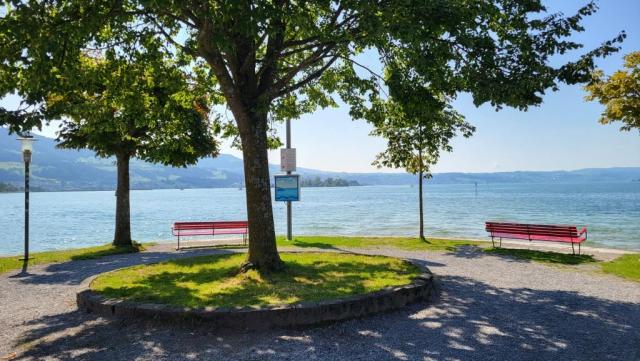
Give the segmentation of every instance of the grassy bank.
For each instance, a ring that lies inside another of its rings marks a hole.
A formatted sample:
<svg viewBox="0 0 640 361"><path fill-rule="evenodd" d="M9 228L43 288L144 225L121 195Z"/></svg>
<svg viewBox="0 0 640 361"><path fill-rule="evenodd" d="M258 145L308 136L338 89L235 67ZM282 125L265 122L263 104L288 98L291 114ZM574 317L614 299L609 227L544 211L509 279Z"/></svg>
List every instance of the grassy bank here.
<svg viewBox="0 0 640 361"><path fill-rule="evenodd" d="M53 251L30 253L30 259L27 266L32 266L42 264L65 262L75 260L97 259L98 258L111 255L138 252L144 249L144 245L136 244L132 247L118 247L111 245L107 245L58 251ZM0 257L0 273L22 268L24 263L21 259L21 255L16 256Z"/></svg>
<svg viewBox="0 0 640 361"><path fill-rule="evenodd" d="M414 251L422 250L429 251L454 251L458 246L473 245L480 246L487 245L487 242L430 238L425 241L418 238L400 237L352 237L330 236L302 236L296 237L291 241L287 241L284 237L278 236L277 241L279 247L292 246L306 248L334 249L345 248L371 248L390 247Z"/></svg>
<svg viewBox="0 0 640 361"><path fill-rule="evenodd" d="M615 275L630 280L640 282L640 253L627 254L608 262L598 261L594 256L585 254L577 255L561 253L549 251L543 251L524 249L496 248L487 248L483 251L488 254L511 257L517 259L541 263L557 265L567 265L572 266L584 264L592 264L597 265L602 272Z"/></svg>
<svg viewBox="0 0 640 361"><path fill-rule="evenodd" d="M630 254L624 255L612 261L602 263L601 265L603 272L616 275L627 279L640 282L640 253L636 253L634 254Z"/></svg>
<svg viewBox="0 0 640 361"><path fill-rule="evenodd" d="M409 263L395 258L346 254L308 253L281 253L286 265L285 272L262 274L254 270L243 273L236 272L247 257L243 254L204 256L165 262L152 265L136 266L105 274L92 281L91 288L109 298L121 298L142 302L190 307L235 307L288 304L306 301L321 301L377 291L385 287L408 284L422 272L417 267Z"/></svg>

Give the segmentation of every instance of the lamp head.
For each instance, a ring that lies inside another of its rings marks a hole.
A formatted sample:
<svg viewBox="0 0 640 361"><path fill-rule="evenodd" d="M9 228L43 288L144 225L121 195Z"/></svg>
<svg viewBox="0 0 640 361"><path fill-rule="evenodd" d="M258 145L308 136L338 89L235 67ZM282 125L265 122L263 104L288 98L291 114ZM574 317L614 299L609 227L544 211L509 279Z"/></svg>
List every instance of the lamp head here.
<svg viewBox="0 0 640 361"><path fill-rule="evenodd" d="M33 136L28 133L27 134L20 137L18 139L21 143L21 150L23 154L25 163L26 162L30 162L31 161L31 157L33 150L33 142L37 140L33 138Z"/></svg>

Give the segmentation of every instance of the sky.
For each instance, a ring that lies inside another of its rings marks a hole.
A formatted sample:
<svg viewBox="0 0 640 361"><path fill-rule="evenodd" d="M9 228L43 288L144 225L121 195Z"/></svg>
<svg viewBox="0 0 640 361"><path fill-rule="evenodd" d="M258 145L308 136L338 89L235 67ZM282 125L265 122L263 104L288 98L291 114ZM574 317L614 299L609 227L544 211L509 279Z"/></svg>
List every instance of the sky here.
<svg viewBox="0 0 640 361"><path fill-rule="evenodd" d="M542 104L525 112L507 108L497 112L490 106L475 107L470 96L466 94L459 95L452 105L476 127L476 132L472 138L458 138L453 141L453 151L442 155L438 164L433 168L433 172L495 172L525 170L569 170L585 168L618 167L640 167L640 136L638 132L619 132L620 124L602 125L597 122L603 107L596 102L585 102L582 86L561 86L560 91L547 93ZM363 121L352 121L345 105L338 108L320 110L292 121L292 146L297 149L297 165L301 167L333 171L358 172L398 172L392 169L378 169L371 164L377 154L385 149L386 140L370 136L371 126ZM623 29L628 35L619 53L597 61L597 65L608 74L623 67L623 55L640 49L640 0L599 0L599 12L583 20L585 31L571 38L584 44L583 53L614 37ZM587 0L546 1L549 11L573 15ZM375 68L377 61L374 53L369 53L361 60ZM241 152L225 144L221 152L241 156ZM269 152L270 163L279 164L279 150ZM55 127L47 127L41 134L54 137ZM283 126L279 126L280 134L284 138Z"/></svg>

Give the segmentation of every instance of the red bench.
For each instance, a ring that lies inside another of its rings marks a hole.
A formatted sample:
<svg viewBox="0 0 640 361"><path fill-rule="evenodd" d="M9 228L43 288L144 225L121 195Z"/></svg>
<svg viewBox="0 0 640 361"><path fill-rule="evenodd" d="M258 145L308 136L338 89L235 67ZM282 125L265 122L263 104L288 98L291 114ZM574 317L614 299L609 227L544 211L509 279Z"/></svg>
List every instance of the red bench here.
<svg viewBox="0 0 640 361"><path fill-rule="evenodd" d="M172 234L177 237L178 241L177 249L180 249L180 237L189 236L209 236L235 234L241 234L243 237L243 243L246 244L248 237L248 221L211 221L209 222L174 222L172 229Z"/></svg>
<svg viewBox="0 0 640 361"><path fill-rule="evenodd" d="M575 254L574 244L578 244L579 248L578 254L580 254L580 244L587 240L587 231L586 227L578 231L576 226L568 225L549 225L527 224L512 223L486 222L486 231L490 233L493 246L495 247L494 239L499 237L501 246L502 238L517 239L522 239L532 241L545 241L571 243L573 253Z"/></svg>

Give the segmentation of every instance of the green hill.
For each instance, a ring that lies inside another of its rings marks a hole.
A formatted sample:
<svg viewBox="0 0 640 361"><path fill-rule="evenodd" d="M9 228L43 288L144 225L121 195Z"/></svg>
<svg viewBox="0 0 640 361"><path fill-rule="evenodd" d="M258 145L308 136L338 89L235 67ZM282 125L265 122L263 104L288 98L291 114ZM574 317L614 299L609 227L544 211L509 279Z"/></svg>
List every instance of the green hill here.
<svg viewBox="0 0 640 361"><path fill-rule="evenodd" d="M92 151L84 150L78 151L55 148L56 140L36 135L37 141L34 145L31 186L35 189L55 191L74 190L115 190L116 176L115 159L96 158ZM243 185L243 165L242 160L231 155L223 154L215 158L202 159L197 165L185 168L174 168L132 160L131 165L132 189L188 188L239 187ZM513 183L581 183L604 182L630 182L640 179L640 168L624 168L588 169L572 171L561 171L541 172L531 171L488 173L437 173L429 182L434 184ZM334 178L351 184L370 185L397 185L416 184L416 176L404 173L358 173L330 172L305 168L297 168L303 181L308 180ZM9 136L5 128L0 128L0 178L4 191L19 189L23 186L23 166L19 143L14 135ZM270 165L272 175L279 173L279 166Z"/></svg>

